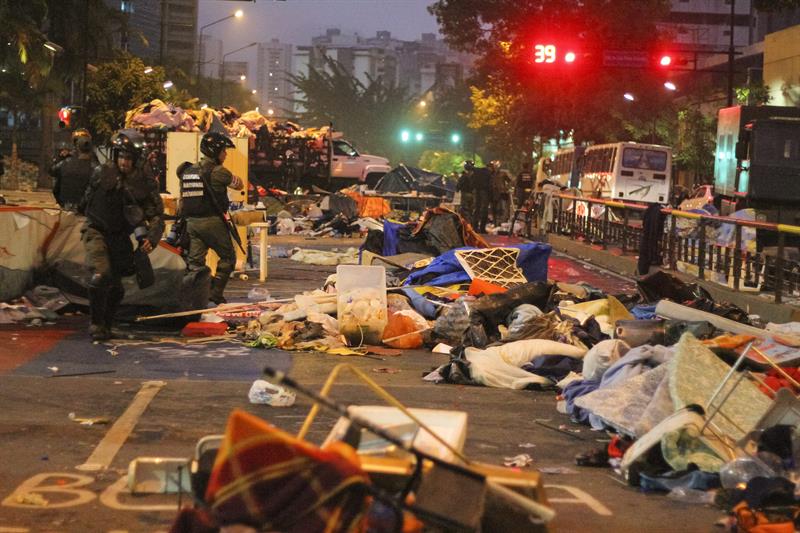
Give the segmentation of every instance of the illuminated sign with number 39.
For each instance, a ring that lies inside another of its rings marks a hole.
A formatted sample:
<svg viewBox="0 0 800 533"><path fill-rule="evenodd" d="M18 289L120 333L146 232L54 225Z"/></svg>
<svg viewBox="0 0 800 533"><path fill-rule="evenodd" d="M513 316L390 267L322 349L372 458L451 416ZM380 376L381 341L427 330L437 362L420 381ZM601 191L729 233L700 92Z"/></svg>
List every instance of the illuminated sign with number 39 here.
<svg viewBox="0 0 800 533"><path fill-rule="evenodd" d="M556 46L551 44L536 44L534 50L534 63L555 63L557 56Z"/></svg>

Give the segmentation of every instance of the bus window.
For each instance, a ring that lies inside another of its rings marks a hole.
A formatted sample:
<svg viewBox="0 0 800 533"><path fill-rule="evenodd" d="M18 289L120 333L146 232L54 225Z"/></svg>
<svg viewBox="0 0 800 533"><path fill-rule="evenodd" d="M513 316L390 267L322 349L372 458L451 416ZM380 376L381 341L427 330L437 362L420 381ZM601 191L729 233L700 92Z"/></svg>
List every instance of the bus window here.
<svg viewBox="0 0 800 533"><path fill-rule="evenodd" d="M667 157L667 153L663 151L634 148L624 148L623 153L622 166L627 168L642 169L646 170L663 171L666 169Z"/></svg>

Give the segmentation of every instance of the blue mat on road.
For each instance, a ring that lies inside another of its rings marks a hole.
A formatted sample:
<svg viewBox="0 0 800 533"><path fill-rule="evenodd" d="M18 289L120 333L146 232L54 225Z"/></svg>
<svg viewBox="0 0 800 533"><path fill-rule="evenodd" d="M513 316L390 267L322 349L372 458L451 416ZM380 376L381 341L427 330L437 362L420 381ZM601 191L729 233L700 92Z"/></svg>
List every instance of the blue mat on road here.
<svg viewBox="0 0 800 533"><path fill-rule="evenodd" d="M412 272L405 281L404 285L417 285L446 286L461 283L466 283L470 281L470 277L461 266L455 255L455 250L476 249L471 246L448 251L437 257L426 267ZM540 242L509 245L508 248L518 248L520 252L517 261L517 265L522 271L528 282L539 281L546 281L548 272L548 261L551 251L551 246Z"/></svg>
<svg viewBox="0 0 800 533"><path fill-rule="evenodd" d="M215 380L250 381L261 378L263 368L268 365L274 368L289 373L292 365L292 355L284 351L253 349L237 343L216 343L204 345L183 345L168 343L116 347L117 356L109 352L110 346L103 344L94 344L89 341L85 332L81 331L63 340L28 363L14 370L13 375L47 376L111 370L116 371L106 376L117 378ZM47 367L58 367L58 371L54 372Z"/></svg>

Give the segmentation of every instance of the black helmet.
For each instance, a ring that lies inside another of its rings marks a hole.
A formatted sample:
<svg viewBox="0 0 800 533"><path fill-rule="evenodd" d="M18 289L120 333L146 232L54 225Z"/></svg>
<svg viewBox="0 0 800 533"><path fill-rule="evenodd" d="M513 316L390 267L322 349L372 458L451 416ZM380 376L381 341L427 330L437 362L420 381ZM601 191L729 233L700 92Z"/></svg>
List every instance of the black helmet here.
<svg viewBox="0 0 800 533"><path fill-rule="evenodd" d="M71 138L73 143L77 148L78 144L78 141L82 139L88 139L89 143L91 143L92 139L90 132L85 128L78 128L72 133Z"/></svg>
<svg viewBox="0 0 800 533"><path fill-rule="evenodd" d="M136 130L121 130L112 137L112 154L115 161L121 153L125 153L131 155L134 161L137 161L142 155L146 147L144 136Z"/></svg>
<svg viewBox="0 0 800 533"><path fill-rule="evenodd" d="M204 135L201 141L200 148L201 153L212 159L217 160L222 152L229 148L235 148L233 143L226 135L216 132L209 132Z"/></svg>
<svg viewBox="0 0 800 533"><path fill-rule="evenodd" d="M77 150L82 153L87 153L91 151L92 146L91 139L88 137L83 136L75 139L74 143Z"/></svg>
<svg viewBox="0 0 800 533"><path fill-rule="evenodd" d="M475 164L473 160L468 160L464 161L463 166L465 170L470 171L475 169Z"/></svg>

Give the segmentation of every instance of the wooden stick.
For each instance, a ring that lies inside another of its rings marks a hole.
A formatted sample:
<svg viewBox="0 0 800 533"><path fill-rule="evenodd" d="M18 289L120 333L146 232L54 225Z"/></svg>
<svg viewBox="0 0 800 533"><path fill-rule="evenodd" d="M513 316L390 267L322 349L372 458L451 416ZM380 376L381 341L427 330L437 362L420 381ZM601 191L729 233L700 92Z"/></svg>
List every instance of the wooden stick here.
<svg viewBox="0 0 800 533"><path fill-rule="evenodd" d="M395 340L416 334L419 334L429 330L433 328L429 327L428 327L426 328L410 332L396 336L385 339L381 339L383 340L381 342L385 343L387 342L391 342Z"/></svg>
<svg viewBox="0 0 800 533"><path fill-rule="evenodd" d="M757 348L752 347L753 350L765 360L766 360L769 365L779 373L796 388L800 390L800 384L790 375L782 368L777 364L768 356L763 352Z"/></svg>
<svg viewBox="0 0 800 533"><path fill-rule="evenodd" d="M210 308L163 314L137 317L135 321L138 322L163 318L169 318L187 316L198 314L219 312L248 307L256 306L256 303L244 303L242 304L225 304L218 306L215 308Z"/></svg>
<svg viewBox="0 0 800 533"><path fill-rule="evenodd" d="M234 333L228 333L221 335L204 337L194 338L185 341L186 344L197 344L205 342L224 340L230 339L235 337L237 335Z"/></svg>

